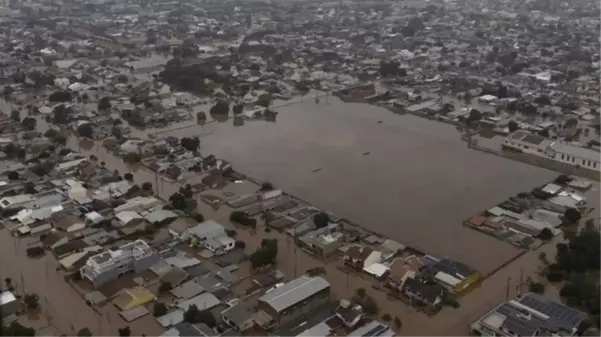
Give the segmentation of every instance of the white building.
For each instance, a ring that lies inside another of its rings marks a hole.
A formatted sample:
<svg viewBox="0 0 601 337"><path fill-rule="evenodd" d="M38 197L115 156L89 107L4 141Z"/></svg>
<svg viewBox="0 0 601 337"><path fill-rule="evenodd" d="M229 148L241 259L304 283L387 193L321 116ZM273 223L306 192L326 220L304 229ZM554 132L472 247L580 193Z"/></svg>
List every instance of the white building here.
<svg viewBox="0 0 601 337"><path fill-rule="evenodd" d="M228 236L226 233L225 227L218 223L212 220L209 220L188 229L188 237L192 238L196 240L196 245L203 247L215 254L220 255L228 252L235 248L235 240Z"/></svg>
<svg viewBox="0 0 601 337"><path fill-rule="evenodd" d="M94 285L98 286L115 279L124 274L130 271L139 272L145 271L158 262L160 259L159 255L143 240L137 240L121 246L116 250L109 250L90 257L80 271L82 278L90 280Z"/></svg>
<svg viewBox="0 0 601 337"><path fill-rule="evenodd" d="M601 158L599 152L589 149L546 138L538 135L529 133L523 130L518 130L506 137L503 144L504 147L509 148L533 155L554 160L559 162L589 169L597 171L601 171Z"/></svg>

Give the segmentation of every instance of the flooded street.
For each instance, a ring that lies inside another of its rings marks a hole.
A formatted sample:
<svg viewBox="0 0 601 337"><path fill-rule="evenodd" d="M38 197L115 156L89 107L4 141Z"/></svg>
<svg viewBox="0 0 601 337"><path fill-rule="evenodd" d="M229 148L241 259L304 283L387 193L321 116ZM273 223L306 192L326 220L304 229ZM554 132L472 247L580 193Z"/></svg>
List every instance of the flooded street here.
<svg viewBox="0 0 601 337"><path fill-rule="evenodd" d="M338 103L331 97L328 104L317 105L311 100L280 109L276 123L258 121L245 123L244 127L233 127L232 122L214 123L163 133L162 136L201 136L201 153L216 155L232 162L235 169L258 179L271 181L278 187L317 206L326 208L358 224L430 253L455 258L486 273L518 253L507 244L461 226L462 220L495 204L510 196L550 180L556 173L467 149L458 132L451 126L411 116L398 116L379 108L363 105ZM537 251L529 252L499 272L461 299L461 309L446 308L433 318L419 313L397 300L388 299L385 293L370 287L374 283L352 274L348 275L336 268L337 263L325 263L299 250L290 237L261 227L254 233L229 222L231 209L224 206L216 210L199 201L198 209L205 217L237 229L237 239L246 241L246 252L253 252L264 238L277 238L279 243L278 266L290 280L317 266L324 266L336 298L351 298L358 288L363 288L378 301L381 313L399 317L403 323L400 335L466 335L471 322L505 298L507 279L511 278L511 296L515 295L516 279L533 275L539 264ZM71 334L86 326L96 335L115 335L119 328L130 325L133 335L163 333L151 314L131 323L124 323L111 303L102 309L102 315L96 313L56 270L58 264L51 255L35 261L25 256L26 241L11 237L6 229L0 232L0 277L12 277L18 289L39 294L42 312L61 333ZM181 185L160 179L151 171L127 164L106 151L100 144L70 137L68 146L88 156L93 154L110 169L134 174L136 183L151 182L161 198L168 199ZM541 247L553 256L554 244ZM232 188L242 189L237 183Z"/></svg>
<svg viewBox="0 0 601 337"><path fill-rule="evenodd" d="M300 103L278 109L277 122L251 121L240 127L233 127L231 122L215 123L165 133L161 136L201 136L201 152L229 160L237 170L263 181L268 180L289 193L320 207L325 208L368 229L378 232L428 253L457 259L485 273L495 268L516 254L518 250L507 244L462 226L462 221L522 191L527 191L553 178L557 173L468 149L454 126L409 115L399 116L381 108L364 104L345 104L330 96L329 103L316 104L309 98Z"/></svg>
<svg viewBox="0 0 601 337"><path fill-rule="evenodd" d="M48 253L43 257L34 259L28 258L25 252L29 243L34 242L38 238L18 238L11 236L9 230L3 229L0 233L0 267L2 282L7 278L11 278L18 293L27 294L34 293L39 296L40 311L38 315L21 315L20 323L40 329L47 327L60 334L75 335L81 328L88 327L95 335L117 335L118 329L129 325L135 334L145 334L150 335L163 333L160 327L150 315L131 323L126 323L118 314L118 310L110 304L96 311L88 306L80 294L65 281L63 272L58 270L59 264L53 256Z"/></svg>

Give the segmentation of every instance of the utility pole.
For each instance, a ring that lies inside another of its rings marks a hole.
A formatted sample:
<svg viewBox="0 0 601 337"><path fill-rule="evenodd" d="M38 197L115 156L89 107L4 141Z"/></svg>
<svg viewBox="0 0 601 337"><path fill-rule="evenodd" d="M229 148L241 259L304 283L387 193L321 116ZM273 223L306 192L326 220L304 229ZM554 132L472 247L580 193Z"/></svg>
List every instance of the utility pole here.
<svg viewBox="0 0 601 337"><path fill-rule="evenodd" d="M520 282L518 286L517 292L517 296L518 298L521 297L523 282L523 268L524 267L520 268Z"/></svg>

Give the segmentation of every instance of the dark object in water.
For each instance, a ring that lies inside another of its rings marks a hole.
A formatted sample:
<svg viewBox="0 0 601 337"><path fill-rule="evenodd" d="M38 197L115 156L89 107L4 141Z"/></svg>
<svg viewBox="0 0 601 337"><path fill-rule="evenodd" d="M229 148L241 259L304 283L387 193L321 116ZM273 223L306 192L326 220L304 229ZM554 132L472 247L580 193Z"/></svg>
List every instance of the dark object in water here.
<svg viewBox="0 0 601 337"><path fill-rule="evenodd" d="M313 174L314 173L321 171L321 168L313 170Z"/></svg>
<svg viewBox="0 0 601 337"><path fill-rule="evenodd" d="M369 152L365 152L364 151L363 156L369 155L371 153Z"/></svg>
<svg viewBox="0 0 601 337"><path fill-rule="evenodd" d="M376 122L379 124L380 124L383 122L381 121Z"/></svg>

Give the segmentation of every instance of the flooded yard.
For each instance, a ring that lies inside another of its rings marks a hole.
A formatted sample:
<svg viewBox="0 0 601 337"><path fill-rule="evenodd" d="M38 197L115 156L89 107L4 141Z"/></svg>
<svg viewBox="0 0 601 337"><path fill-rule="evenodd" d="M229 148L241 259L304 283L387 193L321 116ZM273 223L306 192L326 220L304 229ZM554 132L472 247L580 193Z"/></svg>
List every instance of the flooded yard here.
<svg viewBox="0 0 601 337"><path fill-rule="evenodd" d="M201 136L201 152L229 160L235 169L257 179L270 181L280 188L319 207L327 209L362 226L434 255L445 256L461 261L486 273L517 254L516 248L462 226L462 221L474 214L491 207L506 198L550 180L557 173L468 149L455 128L449 125L408 115L400 116L381 108L364 104L345 104L330 96L329 101L316 104L310 97L303 102L280 108L276 123L258 121L245 123L244 127L234 127L231 120L224 123L215 123L163 133L162 136Z"/></svg>

